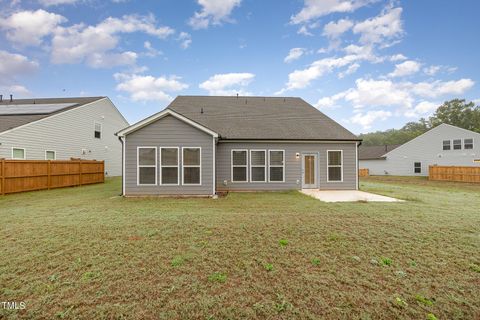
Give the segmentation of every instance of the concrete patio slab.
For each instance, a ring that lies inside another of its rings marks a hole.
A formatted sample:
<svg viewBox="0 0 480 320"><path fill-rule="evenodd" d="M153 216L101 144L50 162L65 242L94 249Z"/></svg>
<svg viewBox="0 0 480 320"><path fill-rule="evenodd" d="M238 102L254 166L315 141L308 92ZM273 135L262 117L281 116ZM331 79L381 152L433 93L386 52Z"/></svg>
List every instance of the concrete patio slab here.
<svg viewBox="0 0 480 320"><path fill-rule="evenodd" d="M356 190L338 190L326 191L315 189L302 189L301 192L322 201L327 202L355 202L359 201L376 202L403 202L404 200L394 198Z"/></svg>

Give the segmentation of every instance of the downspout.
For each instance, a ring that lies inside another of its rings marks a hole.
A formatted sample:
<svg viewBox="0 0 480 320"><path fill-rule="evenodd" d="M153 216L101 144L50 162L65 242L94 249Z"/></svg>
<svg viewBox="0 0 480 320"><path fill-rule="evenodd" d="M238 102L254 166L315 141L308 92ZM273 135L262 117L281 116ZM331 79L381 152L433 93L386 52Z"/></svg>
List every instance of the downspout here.
<svg viewBox="0 0 480 320"><path fill-rule="evenodd" d="M118 136L118 138L122 145L122 160L121 164L122 172L122 178L121 191L120 196L124 196L124 191L123 193L124 187L124 173L125 175L124 168L124 157L125 151L123 138L120 136ZM117 135L116 133L115 135Z"/></svg>
<svg viewBox="0 0 480 320"><path fill-rule="evenodd" d="M359 162L359 148L362 144L362 141L360 141L357 145L357 150L356 155L357 153L357 160L356 158L357 164L357 190L361 189L360 188L359 169L360 169Z"/></svg>

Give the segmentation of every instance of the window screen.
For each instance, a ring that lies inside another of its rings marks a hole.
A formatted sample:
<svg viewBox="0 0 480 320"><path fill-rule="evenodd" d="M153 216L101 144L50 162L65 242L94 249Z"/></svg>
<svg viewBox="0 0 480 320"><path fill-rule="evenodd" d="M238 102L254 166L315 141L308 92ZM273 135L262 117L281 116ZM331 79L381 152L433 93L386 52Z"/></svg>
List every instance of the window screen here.
<svg viewBox="0 0 480 320"><path fill-rule="evenodd" d="M457 139L453 140L453 149L456 150L461 150L462 146L462 142L461 139Z"/></svg>
<svg viewBox="0 0 480 320"><path fill-rule="evenodd" d="M449 140L443 140L443 150L451 150L451 141Z"/></svg>
<svg viewBox="0 0 480 320"><path fill-rule="evenodd" d="M97 122L95 123L94 132L94 137L100 139L101 139L102 124Z"/></svg>
<svg viewBox="0 0 480 320"><path fill-rule="evenodd" d="M328 156L328 161L327 165L328 169L328 181L331 182L337 182L342 181L343 162L342 155L342 151L328 151L327 158Z"/></svg>
<svg viewBox="0 0 480 320"><path fill-rule="evenodd" d="M137 149L138 155L137 153L138 161L138 185L154 185L157 183L156 179L157 159L156 155L157 149L156 147L140 147Z"/></svg>
<svg viewBox="0 0 480 320"><path fill-rule="evenodd" d="M473 139L464 139L464 149L473 149L474 145L473 144Z"/></svg>
<svg viewBox="0 0 480 320"><path fill-rule="evenodd" d="M179 156L178 151L180 149L176 148L161 148L160 150L161 158L160 163L161 169L161 184L166 185L170 184L177 185L179 182Z"/></svg>
<svg viewBox="0 0 480 320"><path fill-rule="evenodd" d="M232 156L231 162L232 164L232 174L231 178L232 182L247 182L247 150L232 150L231 154Z"/></svg>
<svg viewBox="0 0 480 320"><path fill-rule="evenodd" d="M194 184L199 185L200 183L201 169L200 164L201 166L201 153L200 148L183 148L183 184Z"/></svg>
<svg viewBox="0 0 480 320"><path fill-rule="evenodd" d="M421 173L421 162L415 162L414 165L414 173Z"/></svg>
<svg viewBox="0 0 480 320"><path fill-rule="evenodd" d="M264 150L251 150L250 153L251 178L252 183L253 182L265 182L266 180L266 151Z"/></svg>
<svg viewBox="0 0 480 320"><path fill-rule="evenodd" d="M284 158L284 150L269 150L269 181L272 182L284 182L285 175Z"/></svg>

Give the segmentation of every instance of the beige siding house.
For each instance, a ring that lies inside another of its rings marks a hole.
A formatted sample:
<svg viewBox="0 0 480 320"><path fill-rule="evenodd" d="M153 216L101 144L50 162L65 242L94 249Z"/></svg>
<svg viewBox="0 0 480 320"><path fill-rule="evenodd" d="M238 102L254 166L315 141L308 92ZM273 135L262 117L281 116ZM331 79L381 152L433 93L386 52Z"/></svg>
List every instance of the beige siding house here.
<svg viewBox="0 0 480 320"><path fill-rule="evenodd" d="M107 97L82 97L80 98L60 98L22 99L4 100L0 102L0 158L11 159L44 160L66 160L72 158L92 159L105 161L105 174L111 176L119 176L122 172L121 154L122 145L115 133L129 124Z"/></svg>
<svg viewBox="0 0 480 320"><path fill-rule="evenodd" d="M179 96L164 110L116 133L124 143L123 194L127 196L178 195L212 196L219 191L267 191L315 188L325 190L353 190L358 188L357 161L357 151L360 140L353 134L300 98L266 97L237 97Z"/></svg>

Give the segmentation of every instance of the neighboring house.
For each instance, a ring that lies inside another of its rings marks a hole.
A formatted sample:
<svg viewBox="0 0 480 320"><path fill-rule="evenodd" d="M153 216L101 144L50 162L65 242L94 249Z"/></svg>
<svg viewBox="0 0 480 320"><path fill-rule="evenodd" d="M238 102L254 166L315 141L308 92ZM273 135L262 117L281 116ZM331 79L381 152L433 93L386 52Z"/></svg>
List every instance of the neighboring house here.
<svg viewBox="0 0 480 320"><path fill-rule="evenodd" d="M356 136L300 98L264 97L179 96L164 110L118 132L124 144L123 194L127 196L166 195L213 195L218 191L283 190L309 188L318 188L324 190L354 190L358 188L357 152L360 141Z"/></svg>
<svg viewBox="0 0 480 320"><path fill-rule="evenodd" d="M42 160L64 160L72 158L92 159L105 161L105 174L112 176L121 175L121 152L122 144L114 134L129 124L107 97L82 97L79 98L8 99L0 101L0 158L11 159Z"/></svg>
<svg viewBox="0 0 480 320"><path fill-rule="evenodd" d="M428 176L428 169L430 165L449 166L480 166L480 134L447 124L442 124L400 146L388 146L389 150L385 150L385 146L365 147L363 146L359 148L359 157L360 169L364 168L369 169L369 175L425 176Z"/></svg>

